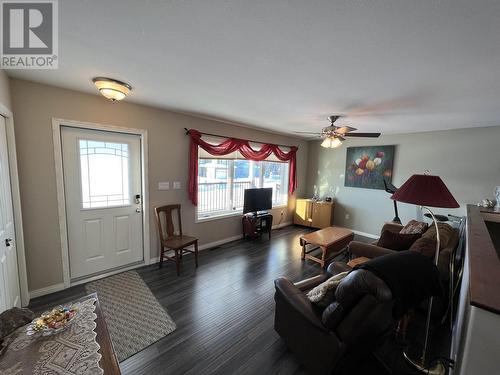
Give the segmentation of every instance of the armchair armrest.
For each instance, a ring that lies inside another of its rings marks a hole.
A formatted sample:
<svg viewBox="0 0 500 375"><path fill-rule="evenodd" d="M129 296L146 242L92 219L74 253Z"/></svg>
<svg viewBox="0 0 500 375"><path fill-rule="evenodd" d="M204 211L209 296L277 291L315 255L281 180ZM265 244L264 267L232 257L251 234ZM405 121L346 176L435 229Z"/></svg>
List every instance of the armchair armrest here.
<svg viewBox="0 0 500 375"><path fill-rule="evenodd" d="M315 312L311 303L305 294L299 289L288 279L282 277L274 280L276 291L275 299L277 304L277 309L283 306L286 310L291 309L293 310L292 315L299 315L310 324L321 331L328 332L328 331L323 325L320 319Z"/></svg>
<svg viewBox="0 0 500 375"><path fill-rule="evenodd" d="M388 230L395 233L399 233L403 227L403 225L393 222L386 222L383 226L381 232L381 233L386 230Z"/></svg>
<svg viewBox="0 0 500 375"><path fill-rule="evenodd" d="M335 261L331 263L330 263L327 269L327 272L333 275L336 275L342 272L352 271L352 268L345 263L340 261Z"/></svg>
<svg viewBox="0 0 500 375"><path fill-rule="evenodd" d="M301 291L304 292L308 291L312 289L328 279L331 275L326 274L322 274L320 275L314 276L310 278L302 280L298 282L294 283L295 287Z"/></svg>
<svg viewBox="0 0 500 375"><path fill-rule="evenodd" d="M349 245L349 253L355 257L359 257L363 256L369 258L373 258L389 254L393 254L394 250L388 249L375 245L356 241L352 241Z"/></svg>

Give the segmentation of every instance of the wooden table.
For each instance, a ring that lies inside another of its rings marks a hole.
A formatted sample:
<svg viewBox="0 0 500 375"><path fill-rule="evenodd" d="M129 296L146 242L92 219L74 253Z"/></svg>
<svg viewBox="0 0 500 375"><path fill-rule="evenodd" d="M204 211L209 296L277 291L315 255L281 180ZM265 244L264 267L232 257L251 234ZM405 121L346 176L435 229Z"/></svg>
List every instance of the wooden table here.
<svg viewBox="0 0 500 375"><path fill-rule="evenodd" d="M354 237L354 233L348 229L340 227L332 226L305 235L300 237L300 244L302 248L301 260L309 259L319 263L323 269L327 264L329 259L336 255L340 254L353 239ZM319 248L321 249L321 258L315 257L309 253ZM313 247L308 249L308 245Z"/></svg>
<svg viewBox="0 0 500 375"><path fill-rule="evenodd" d="M73 327L52 336L42 337L32 337L26 334L26 326L19 327L13 334L12 341L0 359L0 374L31 374L35 373L82 374L100 374L102 369L105 375L117 375L121 373L100 305L95 292L70 303L79 305L81 316L74 317L82 324L75 323Z"/></svg>
<svg viewBox="0 0 500 375"><path fill-rule="evenodd" d="M100 305L98 297L95 292L80 299L82 301L95 296L96 300L95 307L96 305L95 313L97 317L95 321L96 325L95 331L97 335L96 340L100 347L99 351L102 357L99 363L105 374L117 375L121 374L119 365L107 327Z"/></svg>

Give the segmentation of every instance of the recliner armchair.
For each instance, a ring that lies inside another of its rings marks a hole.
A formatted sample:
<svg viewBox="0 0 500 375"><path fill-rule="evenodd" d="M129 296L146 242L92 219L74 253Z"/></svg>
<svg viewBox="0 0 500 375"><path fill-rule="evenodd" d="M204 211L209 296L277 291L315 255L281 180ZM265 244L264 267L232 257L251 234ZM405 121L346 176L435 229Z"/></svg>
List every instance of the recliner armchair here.
<svg viewBox="0 0 500 375"><path fill-rule="evenodd" d="M393 305L392 293L385 282L370 272L362 269L353 271L345 277L336 289L335 300L323 311L310 302L306 295L307 291L333 276L333 268L329 266L327 273L294 284L286 278L275 279L276 294L275 328L289 348L313 374L347 374L355 370L360 358L364 358L372 352L394 328L395 324L392 313Z"/></svg>

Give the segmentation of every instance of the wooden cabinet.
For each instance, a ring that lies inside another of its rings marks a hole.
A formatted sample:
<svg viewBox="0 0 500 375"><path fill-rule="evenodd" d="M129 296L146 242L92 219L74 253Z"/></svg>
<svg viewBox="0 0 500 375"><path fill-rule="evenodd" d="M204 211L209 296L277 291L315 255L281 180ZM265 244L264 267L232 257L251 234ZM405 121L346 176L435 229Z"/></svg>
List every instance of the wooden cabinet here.
<svg viewBox="0 0 500 375"><path fill-rule="evenodd" d="M311 226L312 219L310 219L311 215L310 213L312 207L311 200L305 199L296 199L296 206L294 216L294 224L306 226Z"/></svg>
<svg viewBox="0 0 500 375"><path fill-rule="evenodd" d="M317 228L323 228L331 226L333 223L333 212L334 204L331 202L314 202L312 205L312 221L311 226Z"/></svg>
<svg viewBox="0 0 500 375"><path fill-rule="evenodd" d="M331 226L333 223L334 202L326 202L316 201L309 199L296 199L296 207L294 215L294 224L318 228L323 228Z"/></svg>

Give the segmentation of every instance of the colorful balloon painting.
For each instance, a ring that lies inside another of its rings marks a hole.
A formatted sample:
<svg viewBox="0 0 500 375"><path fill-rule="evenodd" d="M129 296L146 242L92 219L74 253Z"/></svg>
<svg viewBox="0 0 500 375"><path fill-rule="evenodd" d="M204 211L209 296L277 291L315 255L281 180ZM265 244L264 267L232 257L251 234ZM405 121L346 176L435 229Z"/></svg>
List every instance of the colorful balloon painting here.
<svg viewBox="0 0 500 375"><path fill-rule="evenodd" d="M387 146L373 146L351 147L347 147L345 182L345 186L372 189L384 189L384 177L388 182L392 182L392 177L395 148L394 144Z"/></svg>

